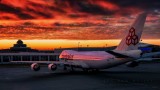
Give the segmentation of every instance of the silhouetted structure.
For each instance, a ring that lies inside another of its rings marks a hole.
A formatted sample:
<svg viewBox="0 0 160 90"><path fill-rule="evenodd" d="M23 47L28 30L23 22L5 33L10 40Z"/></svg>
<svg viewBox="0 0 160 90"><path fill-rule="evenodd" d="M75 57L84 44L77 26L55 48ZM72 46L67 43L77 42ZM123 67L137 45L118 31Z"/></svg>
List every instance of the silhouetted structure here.
<svg viewBox="0 0 160 90"><path fill-rule="evenodd" d="M34 50L29 47L27 47L27 45L23 43L23 41L22 40L18 40L16 44L14 44L14 46L9 49L12 51L24 51L22 52L31 51L36 51Z"/></svg>

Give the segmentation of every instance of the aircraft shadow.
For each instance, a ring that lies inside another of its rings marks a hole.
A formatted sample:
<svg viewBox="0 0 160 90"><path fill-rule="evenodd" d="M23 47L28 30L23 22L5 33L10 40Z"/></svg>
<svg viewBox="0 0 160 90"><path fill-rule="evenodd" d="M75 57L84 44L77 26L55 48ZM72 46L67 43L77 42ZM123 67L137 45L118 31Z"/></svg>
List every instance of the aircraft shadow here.
<svg viewBox="0 0 160 90"><path fill-rule="evenodd" d="M35 82L39 81L48 80L54 79L52 80L58 80L64 78L66 78L74 76L87 77L99 80L109 80L126 81L142 82L146 81L144 82L148 81L147 82L153 81L151 82L155 81L160 83L160 79L159 77L160 73L158 72L147 72L131 71L107 71L91 72L75 71L73 72L65 72L49 73L51 72L45 73L31 74L22 78L13 79L12 81L15 82L30 82L37 81ZM157 77L159 78L154 78Z"/></svg>

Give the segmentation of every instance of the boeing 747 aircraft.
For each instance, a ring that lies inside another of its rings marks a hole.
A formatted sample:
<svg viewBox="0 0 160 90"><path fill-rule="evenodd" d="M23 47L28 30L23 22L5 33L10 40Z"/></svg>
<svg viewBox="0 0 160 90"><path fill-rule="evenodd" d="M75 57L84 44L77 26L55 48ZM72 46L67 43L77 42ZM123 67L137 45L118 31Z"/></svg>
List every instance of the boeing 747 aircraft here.
<svg viewBox="0 0 160 90"><path fill-rule="evenodd" d="M140 50L138 50L138 44L140 40L146 18L146 13L140 13L134 22L128 30L126 30L120 43L115 50L109 51L84 51L66 50L62 51L62 52L59 57L61 59L58 61L13 61L11 62L16 62L31 63L31 69L35 71L41 70L40 69L40 64L48 64L48 68L53 71L56 70L58 65L63 65L65 70L67 66L68 67L71 67L71 70L74 70L74 68L80 68L84 70L84 71L93 70L107 69L108 68L115 67L122 64L126 64L131 67L134 67L138 65L138 63L136 60L140 59L142 55L142 51Z"/></svg>

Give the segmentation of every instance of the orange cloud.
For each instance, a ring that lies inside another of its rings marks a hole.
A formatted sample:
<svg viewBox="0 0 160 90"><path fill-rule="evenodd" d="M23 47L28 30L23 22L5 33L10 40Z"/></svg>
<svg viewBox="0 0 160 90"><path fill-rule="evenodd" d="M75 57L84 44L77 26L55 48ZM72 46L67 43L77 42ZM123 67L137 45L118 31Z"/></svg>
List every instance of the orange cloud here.
<svg viewBox="0 0 160 90"><path fill-rule="evenodd" d="M3 13L0 12L1 13L0 18L7 20L14 19L14 20L18 20L18 17L14 14L10 13L6 13L2 12Z"/></svg>
<svg viewBox="0 0 160 90"><path fill-rule="evenodd" d="M115 4L102 0L99 1L95 0L94 1L92 0L92 4L94 5L94 4L102 7L109 10L114 11L112 10L116 11L114 10L119 10L120 8Z"/></svg>
<svg viewBox="0 0 160 90"><path fill-rule="evenodd" d="M0 38L3 39L19 39L17 38L26 39L109 39L118 38L122 37L116 35L121 35L121 31L122 32L128 28L129 24L135 19L131 17L131 15L135 17L138 13L145 9L136 3L133 3L132 0L130 1L131 3L126 2L117 0L117 2L114 0L11 0L13 1L7 0L2 0L0 4L0 14L1 12L0 19ZM157 30L159 29L158 22L159 18L158 16L152 17L150 15L148 22L149 22L148 28L150 28L145 30L148 30L146 38L150 38L149 34L151 33L148 29L153 30L153 28L149 27L149 25L152 26L156 21L157 26L155 26L154 31L156 31L155 36L157 36L153 38L159 38ZM145 3L144 6L148 6ZM142 1L144 0L139 0ZM136 2L138 1L133 1Z"/></svg>
<svg viewBox="0 0 160 90"><path fill-rule="evenodd" d="M1 3L4 4L17 8L25 8L27 6L28 2L25 0L11 0L13 1L7 0L1 0Z"/></svg>

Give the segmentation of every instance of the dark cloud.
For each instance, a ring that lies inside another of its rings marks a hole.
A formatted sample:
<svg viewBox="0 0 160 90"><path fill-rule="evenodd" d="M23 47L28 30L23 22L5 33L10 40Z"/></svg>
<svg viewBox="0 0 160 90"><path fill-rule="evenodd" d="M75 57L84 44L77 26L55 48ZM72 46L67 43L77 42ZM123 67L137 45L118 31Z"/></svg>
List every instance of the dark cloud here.
<svg viewBox="0 0 160 90"><path fill-rule="evenodd" d="M106 15L110 14L108 15L113 14L113 12L105 9L100 6L96 5L92 5L88 3L88 4L83 5L85 4L79 4L80 8L79 11L82 12L89 13L95 15Z"/></svg>
<svg viewBox="0 0 160 90"><path fill-rule="evenodd" d="M118 0L45 0L31 1L27 0L20 3L19 4L18 1L19 0L15 0L17 3L11 2L8 3L7 0L3 0L1 4L0 5L0 11L1 13L5 12L10 13L17 15L20 19L29 19L48 18L54 18L54 16L61 16L66 15L70 18L77 18L81 16L77 15L80 13L92 15L113 15L117 14L126 15L130 13L137 13L138 8L140 10L154 9L159 8L160 8L160 1L158 0ZM20 4L25 5L20 7L19 6ZM11 17L4 17L9 19ZM71 13L73 14L70 14ZM71 15L68 15L69 14Z"/></svg>
<svg viewBox="0 0 160 90"><path fill-rule="evenodd" d="M30 22L24 22L23 25L27 26L36 25L34 23Z"/></svg>
<svg viewBox="0 0 160 90"><path fill-rule="evenodd" d="M0 2L0 11L2 12L15 13L19 13L20 11L20 9L17 9L8 5L4 4L1 4Z"/></svg>
<svg viewBox="0 0 160 90"><path fill-rule="evenodd" d="M53 16L52 13L47 12L46 10L50 8L50 9L52 9L52 10L57 10L58 11L58 9L56 9L53 7L51 8L51 7L47 7L46 5L42 5L43 4L33 3L33 2L28 2L31 7L26 7L25 11L26 10L26 12L30 13L30 14L36 14L37 16L40 16L44 18L53 18ZM35 16L34 18L36 18ZM32 8L31 7L32 7ZM46 12L45 11L46 11Z"/></svg>
<svg viewBox="0 0 160 90"><path fill-rule="evenodd" d="M106 0L113 3L114 3L119 6L123 8L132 7L138 7L144 9L151 9L160 8L160 0L153 0L155 1L151 0Z"/></svg>
<svg viewBox="0 0 160 90"><path fill-rule="evenodd" d="M134 8L143 10L150 9L160 8L160 1L158 0L119 0L41 0L34 2L27 0L27 5L22 8L23 7L18 7L18 4L10 5L12 2L8 4L8 3L5 2L0 4L0 12L6 12L16 14L19 18L24 19L31 19L40 17L47 18L53 18L55 14L56 15L61 15L71 13L84 13L94 15L110 15L114 14L119 13L123 15L133 12ZM78 16L76 15L69 15L70 18L74 18ZM132 10L131 10L127 8L132 8ZM34 14L38 15L36 16L32 15ZM8 1L6 0L5 0L3 1ZM21 4L20 2L19 4ZM27 15L26 13L27 11ZM18 0L17 1L18 3ZM118 9L115 9L116 8Z"/></svg>
<svg viewBox="0 0 160 90"><path fill-rule="evenodd" d="M81 18L88 17L88 15L84 15L72 13L73 14L68 14L68 17L73 18Z"/></svg>
<svg viewBox="0 0 160 90"><path fill-rule="evenodd" d="M3 13L11 13L16 15L21 19L33 19L33 17L28 14L23 13L21 9L20 8L16 8L8 5L2 4L0 2L0 12ZM4 18L8 19L11 17L5 17Z"/></svg>
<svg viewBox="0 0 160 90"><path fill-rule="evenodd" d="M97 4L91 3L95 1L93 0L87 0L89 1L83 0L59 0L51 1L53 0L46 1L40 0L36 2L29 1L25 1L27 2L27 6L25 2L19 3L18 4L18 0L17 1L17 3L11 2L4 2L7 1L8 0L4 0L3 4L2 2L0 5L0 12L4 12L11 13L16 15L21 19L30 19L47 18L53 18L55 16L62 16L66 14L66 15L72 13L83 13L96 15L109 14L113 14L113 12L109 10L108 9L101 6L101 4ZM69 15L70 18L74 18L78 16L79 15ZM19 4L25 5L20 7L19 8ZM43 3L38 3L41 1L43 1ZM98 3L97 0L96 3ZM48 4L49 2L49 6Z"/></svg>
<svg viewBox="0 0 160 90"><path fill-rule="evenodd" d="M56 22L52 25L55 26L68 27L76 27L74 28L83 27L87 27L100 26L100 27L108 25L106 23L100 24L102 23L95 23L87 22L73 23L68 23L70 24Z"/></svg>

